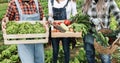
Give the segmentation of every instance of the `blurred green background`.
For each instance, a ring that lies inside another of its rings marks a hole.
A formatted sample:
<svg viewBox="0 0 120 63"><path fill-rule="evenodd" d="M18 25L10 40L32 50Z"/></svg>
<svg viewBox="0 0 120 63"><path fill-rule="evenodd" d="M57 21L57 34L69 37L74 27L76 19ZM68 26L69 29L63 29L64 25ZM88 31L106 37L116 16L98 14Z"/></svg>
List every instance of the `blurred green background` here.
<svg viewBox="0 0 120 63"><path fill-rule="evenodd" d="M9 2L9 0L0 0L0 63L20 63L19 57L18 57L16 45L5 45L3 44L3 40L1 28L1 21L6 12L7 7ZM77 44L75 49L71 49L71 56L70 63L87 63L85 55L85 52L83 48L83 44L81 38L78 42L77 40ZM52 57L52 50L51 46L47 46L47 48L45 45L45 63L51 63ZM48 7L47 3L48 3L47 1L49 0L40 0L41 3L44 11L44 13L47 17L48 13ZM117 54L113 54L112 58L114 62L115 61L117 62L115 63L120 63L120 53L118 55L118 52L120 52L120 48L119 50L118 48ZM63 63L63 55L64 57L62 47L60 47L60 48L58 63ZM76 0L77 4L77 10L81 11L81 6L82 8L83 2L85 0ZM96 53L96 59L97 63L101 63L99 57L98 58L98 53ZM114 0L118 3L117 4L119 7L120 9L120 0ZM114 21L113 19L114 22L112 24L116 23L115 22L115 19Z"/></svg>

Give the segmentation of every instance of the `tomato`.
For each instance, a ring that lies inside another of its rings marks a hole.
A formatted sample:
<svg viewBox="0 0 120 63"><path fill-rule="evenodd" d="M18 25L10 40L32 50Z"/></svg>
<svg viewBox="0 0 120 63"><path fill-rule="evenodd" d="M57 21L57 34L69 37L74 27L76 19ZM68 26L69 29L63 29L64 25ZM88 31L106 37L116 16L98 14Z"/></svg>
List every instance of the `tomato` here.
<svg viewBox="0 0 120 63"><path fill-rule="evenodd" d="M70 20L64 20L64 24L68 26L69 25L71 24Z"/></svg>
<svg viewBox="0 0 120 63"><path fill-rule="evenodd" d="M54 26L59 25L58 22L53 22L53 24Z"/></svg>
<svg viewBox="0 0 120 63"><path fill-rule="evenodd" d="M57 22L53 22L54 26L56 23Z"/></svg>
<svg viewBox="0 0 120 63"><path fill-rule="evenodd" d="M62 22L58 22L59 26Z"/></svg>

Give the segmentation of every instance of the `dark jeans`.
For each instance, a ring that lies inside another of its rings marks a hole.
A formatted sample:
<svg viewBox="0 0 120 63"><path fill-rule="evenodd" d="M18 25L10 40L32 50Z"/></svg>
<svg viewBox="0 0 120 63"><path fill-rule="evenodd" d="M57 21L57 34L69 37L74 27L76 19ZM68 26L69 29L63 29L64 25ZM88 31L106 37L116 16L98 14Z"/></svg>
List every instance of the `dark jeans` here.
<svg viewBox="0 0 120 63"><path fill-rule="evenodd" d="M64 59L65 57L64 63L69 63L70 53L70 46L69 48L70 44L70 39L68 38L52 38L52 42L53 52L53 63L57 63L58 56L59 48L59 44L60 40L62 40L62 44L64 52Z"/></svg>
<svg viewBox="0 0 120 63"><path fill-rule="evenodd" d="M93 38L92 34L88 34L83 38L84 42L84 48L86 52L86 56L88 61L88 63L95 63L95 51L93 43L94 43L94 36ZM111 63L110 56L111 55L104 54L100 54L101 59L102 63Z"/></svg>

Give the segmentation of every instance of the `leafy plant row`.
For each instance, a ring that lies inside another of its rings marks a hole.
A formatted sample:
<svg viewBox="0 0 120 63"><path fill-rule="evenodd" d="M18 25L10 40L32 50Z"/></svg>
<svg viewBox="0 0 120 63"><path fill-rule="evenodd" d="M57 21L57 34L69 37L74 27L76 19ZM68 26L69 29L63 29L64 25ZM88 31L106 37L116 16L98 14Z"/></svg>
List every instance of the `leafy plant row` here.
<svg viewBox="0 0 120 63"><path fill-rule="evenodd" d="M4 46L6 45L1 45L0 50L0 63L18 63L20 61L17 53L17 49L16 45Z"/></svg>

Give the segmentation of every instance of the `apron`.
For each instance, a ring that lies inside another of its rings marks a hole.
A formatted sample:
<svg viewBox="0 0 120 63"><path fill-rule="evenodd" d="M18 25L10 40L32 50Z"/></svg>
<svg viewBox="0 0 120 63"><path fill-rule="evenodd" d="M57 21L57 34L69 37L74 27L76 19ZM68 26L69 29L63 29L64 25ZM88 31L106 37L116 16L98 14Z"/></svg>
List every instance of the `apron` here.
<svg viewBox="0 0 120 63"><path fill-rule="evenodd" d="M54 20L62 20L67 19L66 10L66 8L65 8L68 4L69 0L68 0L64 7L62 8L58 8L52 7L53 15ZM51 0L52 6L54 5L54 0Z"/></svg>

